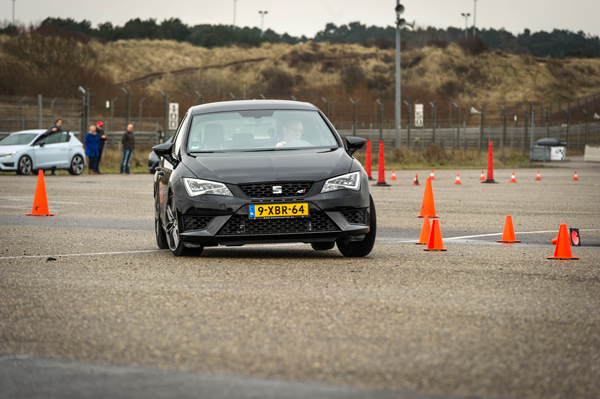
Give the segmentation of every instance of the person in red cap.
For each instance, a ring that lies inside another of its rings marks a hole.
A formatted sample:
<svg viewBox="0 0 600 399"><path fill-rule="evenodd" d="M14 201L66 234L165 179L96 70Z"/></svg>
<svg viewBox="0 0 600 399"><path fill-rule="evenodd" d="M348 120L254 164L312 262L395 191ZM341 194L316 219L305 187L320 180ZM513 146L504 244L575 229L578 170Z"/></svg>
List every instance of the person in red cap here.
<svg viewBox="0 0 600 399"><path fill-rule="evenodd" d="M99 174L99 166L102 156L105 143L107 137L103 129L103 123L102 121L98 121L96 125L96 129L97 135L98 135L100 140L99 142L99 146L98 150L99 152L97 166L96 168Z"/></svg>

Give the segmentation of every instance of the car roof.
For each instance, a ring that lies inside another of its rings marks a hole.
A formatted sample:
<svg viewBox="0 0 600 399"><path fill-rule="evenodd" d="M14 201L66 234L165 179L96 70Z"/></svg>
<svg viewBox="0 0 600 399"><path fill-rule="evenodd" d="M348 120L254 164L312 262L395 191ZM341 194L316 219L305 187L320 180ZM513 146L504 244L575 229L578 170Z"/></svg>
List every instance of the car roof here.
<svg viewBox="0 0 600 399"><path fill-rule="evenodd" d="M45 129L31 129L33 130L28 130L20 131L12 133L10 134L31 134L33 133L38 134L42 133L46 131Z"/></svg>
<svg viewBox="0 0 600 399"><path fill-rule="evenodd" d="M191 107L189 112L193 115L217 112L254 110L263 110L267 109L272 110L295 110L318 111L318 108L312 104L304 102L281 100L240 100L238 101L228 101L205 104Z"/></svg>

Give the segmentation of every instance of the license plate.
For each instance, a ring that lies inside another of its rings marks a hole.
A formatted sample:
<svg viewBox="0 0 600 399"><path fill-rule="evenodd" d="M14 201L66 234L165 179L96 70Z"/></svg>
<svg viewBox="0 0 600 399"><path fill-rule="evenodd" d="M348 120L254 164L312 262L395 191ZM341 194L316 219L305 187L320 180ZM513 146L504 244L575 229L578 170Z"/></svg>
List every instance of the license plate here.
<svg viewBox="0 0 600 399"><path fill-rule="evenodd" d="M309 216L309 208L308 203L290 203L286 204L276 204L254 205L249 205L249 215L250 219L265 218L285 218L304 217Z"/></svg>

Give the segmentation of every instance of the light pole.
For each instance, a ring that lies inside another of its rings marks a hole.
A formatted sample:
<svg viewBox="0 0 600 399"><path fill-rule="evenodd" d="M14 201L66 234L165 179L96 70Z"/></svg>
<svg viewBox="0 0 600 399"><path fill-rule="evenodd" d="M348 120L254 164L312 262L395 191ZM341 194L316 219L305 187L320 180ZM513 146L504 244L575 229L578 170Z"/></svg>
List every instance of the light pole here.
<svg viewBox="0 0 600 399"><path fill-rule="evenodd" d="M461 13L461 14L465 19L465 39L468 35L468 19L471 14L469 13Z"/></svg>
<svg viewBox="0 0 600 399"><path fill-rule="evenodd" d="M406 20L400 17L404 11L404 6L400 4L400 0L397 0L397 4L395 8L396 16L396 97L395 110L396 146L399 150L401 147L401 103L402 105L401 96L401 30L406 24Z"/></svg>
<svg viewBox="0 0 600 399"><path fill-rule="evenodd" d="M236 23L236 1L238 0L233 0L234 4L233 13L233 29L235 29Z"/></svg>
<svg viewBox="0 0 600 399"><path fill-rule="evenodd" d="M261 32L260 37L263 37L264 29L264 16L269 12L267 11L258 11L261 16Z"/></svg>
<svg viewBox="0 0 600 399"><path fill-rule="evenodd" d="M474 11L473 18L474 16L473 31L473 36L476 36L476 1L478 0L474 0Z"/></svg>

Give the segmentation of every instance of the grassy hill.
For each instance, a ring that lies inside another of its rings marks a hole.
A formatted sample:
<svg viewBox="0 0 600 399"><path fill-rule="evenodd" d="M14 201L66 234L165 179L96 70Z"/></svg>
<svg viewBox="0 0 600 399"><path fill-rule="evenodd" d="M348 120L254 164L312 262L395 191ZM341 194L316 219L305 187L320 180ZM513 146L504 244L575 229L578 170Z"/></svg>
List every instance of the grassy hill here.
<svg viewBox="0 0 600 399"><path fill-rule="evenodd" d="M230 93L242 99L245 85L246 98L260 98L260 93L269 98L291 99L292 95L300 100L314 102L324 109L326 104L320 98L324 96L335 110L334 118L351 119L352 107L347 97L360 98L359 119L375 120L374 100L380 98L385 104L386 121L392 117L395 88L395 50L355 44L308 43L293 45L264 43L260 47L244 48L235 46L209 49L173 41L159 40L131 40L102 43L94 40L74 43L72 38L40 38L28 40L4 36L0 38L0 87L0 95L36 95L36 87L15 88L10 82L30 79L34 75L43 90L52 90L44 81L54 79L53 75L40 73L43 63L28 59L35 51L16 53L15 47L31 47L39 52L49 52L70 45L67 56L78 60L79 64L73 62L60 69L64 75L60 95L70 93L75 98L79 84L94 88L100 103L111 96L120 95L122 85L132 92L132 103L146 96L145 109L160 112L162 99L158 93L160 88L179 102L184 109L197 101L195 90L204 95L205 101L231 100ZM402 86L403 100L424 102L437 101L439 118L449 117L449 103L456 102L460 105L487 104L490 109L488 115L499 114L499 103L512 104L535 101L548 107L551 101L556 112L559 100L564 108L567 101L593 95L600 91L600 59L552 59L510 54L499 51L474 51L468 45L453 43L447 46L431 46L402 53ZM69 73L68 68L76 68L77 74ZM54 93L43 93L48 96L58 95Z"/></svg>

